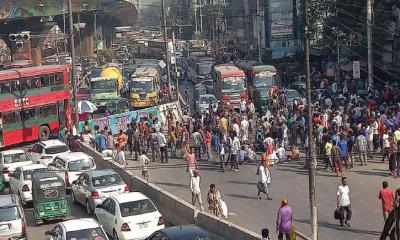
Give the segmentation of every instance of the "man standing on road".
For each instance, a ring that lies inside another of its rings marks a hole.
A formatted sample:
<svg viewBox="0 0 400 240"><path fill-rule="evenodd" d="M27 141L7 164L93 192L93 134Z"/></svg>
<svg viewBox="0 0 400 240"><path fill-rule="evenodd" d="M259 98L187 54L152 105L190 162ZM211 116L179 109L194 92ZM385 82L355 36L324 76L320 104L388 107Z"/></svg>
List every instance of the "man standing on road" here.
<svg viewBox="0 0 400 240"><path fill-rule="evenodd" d="M333 142L333 147L331 150L331 158L334 169L335 172L337 177L339 177L339 172L341 177L342 176L342 172L341 155L341 150L337 145L337 143L334 139Z"/></svg>
<svg viewBox="0 0 400 240"><path fill-rule="evenodd" d="M200 208L201 211L205 211L204 210L201 193L200 184L200 177L199 170L194 170L194 174L195 175L191 176L190 188L192 195L192 205L195 206L197 200L199 202Z"/></svg>
<svg viewBox="0 0 400 240"><path fill-rule="evenodd" d="M337 208L339 208L341 215L340 223L343 228L345 223L349 228L351 226L349 222L351 219L352 213L350 201L350 190L348 185L347 184L347 179L346 177L342 177L342 184L338 186L337 193ZM346 211L346 216L345 214Z"/></svg>
<svg viewBox="0 0 400 240"><path fill-rule="evenodd" d="M127 124L127 129L125 133L125 134L127 137L127 145L128 149L126 149L130 151L130 156L132 156L133 150L133 131L131 127L131 123Z"/></svg>
<svg viewBox="0 0 400 240"><path fill-rule="evenodd" d="M157 132L158 136L160 151L161 159L161 163L165 163L164 162L168 163L168 156L167 141L165 135L161 132Z"/></svg>
<svg viewBox="0 0 400 240"><path fill-rule="evenodd" d="M238 162L238 154L240 150L241 146L240 145L240 141L235 132L233 132L232 137L232 146L231 161L233 164L234 171L238 172L239 171Z"/></svg>
<svg viewBox="0 0 400 240"><path fill-rule="evenodd" d="M271 182L271 176L268 162L264 160L258 169L258 173L260 177L260 179L257 184L258 191L257 195L258 199L261 199L260 193L262 192L267 195L267 200L272 200L272 199L269 194L269 189Z"/></svg>
<svg viewBox="0 0 400 240"><path fill-rule="evenodd" d="M192 138L194 145L195 154L198 161L201 161L201 147L203 142L203 138L201 134L198 130L199 129L195 129L193 135L192 133Z"/></svg>
<svg viewBox="0 0 400 240"><path fill-rule="evenodd" d="M287 199L283 199L281 203L281 206L278 211L276 225L276 230L278 234L278 240L283 240L283 236L285 235L286 240L290 240L290 230L293 218L293 214L292 210L288 205L288 201Z"/></svg>
<svg viewBox="0 0 400 240"><path fill-rule="evenodd" d="M382 209L384 221L387 219L388 215L393 209L394 191L389 188L388 187L388 182L386 181L384 181L382 185L383 185L383 187L379 192L379 199L381 199L382 203Z"/></svg>
<svg viewBox="0 0 400 240"><path fill-rule="evenodd" d="M156 129L152 128L152 134L151 132L149 140L149 144L151 147L152 157L152 161L155 162L156 158L159 158L160 154L160 148L158 135L156 131Z"/></svg>

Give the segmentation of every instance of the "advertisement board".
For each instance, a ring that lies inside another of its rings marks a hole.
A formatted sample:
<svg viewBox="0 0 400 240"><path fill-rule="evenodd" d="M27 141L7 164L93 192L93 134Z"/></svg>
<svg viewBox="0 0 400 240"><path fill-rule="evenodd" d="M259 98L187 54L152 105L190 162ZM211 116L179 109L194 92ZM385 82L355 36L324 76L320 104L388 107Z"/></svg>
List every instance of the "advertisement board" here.
<svg viewBox="0 0 400 240"><path fill-rule="evenodd" d="M279 39L293 39L293 0L270 0L271 12L271 30L272 40Z"/></svg>

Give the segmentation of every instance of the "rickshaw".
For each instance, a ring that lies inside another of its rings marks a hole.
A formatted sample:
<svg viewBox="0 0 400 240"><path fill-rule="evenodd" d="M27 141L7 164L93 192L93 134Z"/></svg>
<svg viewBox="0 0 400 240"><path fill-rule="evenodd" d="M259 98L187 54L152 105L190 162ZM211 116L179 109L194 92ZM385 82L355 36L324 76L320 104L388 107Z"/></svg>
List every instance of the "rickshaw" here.
<svg viewBox="0 0 400 240"><path fill-rule="evenodd" d="M39 172L35 173L32 179L32 195L34 212L34 216L36 225L39 225L46 221L57 219L62 219L68 217L70 214L70 208L67 201L66 195L66 191L63 179L54 173L52 172Z"/></svg>

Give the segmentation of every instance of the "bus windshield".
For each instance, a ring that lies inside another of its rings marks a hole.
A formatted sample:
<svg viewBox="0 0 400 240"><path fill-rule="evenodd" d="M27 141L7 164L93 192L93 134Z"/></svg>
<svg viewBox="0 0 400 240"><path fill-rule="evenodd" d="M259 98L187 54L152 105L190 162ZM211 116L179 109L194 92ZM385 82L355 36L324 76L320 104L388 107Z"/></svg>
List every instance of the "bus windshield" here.
<svg viewBox="0 0 400 240"><path fill-rule="evenodd" d="M197 73L200 75L207 75L211 74L212 69L213 65L212 63L198 63L197 66Z"/></svg>
<svg viewBox="0 0 400 240"><path fill-rule="evenodd" d="M264 71L266 72L260 72L255 74L253 82L255 87L272 87L272 86L276 85L276 74L272 72L268 71Z"/></svg>
<svg viewBox="0 0 400 240"><path fill-rule="evenodd" d="M231 77L228 77L223 79L222 84L222 92L241 92L245 91L245 88L244 84L245 80L244 77L240 76L235 76Z"/></svg>
<svg viewBox="0 0 400 240"><path fill-rule="evenodd" d="M132 92L149 92L153 90L153 86L152 81L153 83L153 78L151 77L140 77L138 78L133 78L133 81L130 83L130 87Z"/></svg>
<svg viewBox="0 0 400 240"><path fill-rule="evenodd" d="M106 79L108 80L92 81L91 82L91 90L93 90L97 92L114 92L116 87L116 79Z"/></svg>

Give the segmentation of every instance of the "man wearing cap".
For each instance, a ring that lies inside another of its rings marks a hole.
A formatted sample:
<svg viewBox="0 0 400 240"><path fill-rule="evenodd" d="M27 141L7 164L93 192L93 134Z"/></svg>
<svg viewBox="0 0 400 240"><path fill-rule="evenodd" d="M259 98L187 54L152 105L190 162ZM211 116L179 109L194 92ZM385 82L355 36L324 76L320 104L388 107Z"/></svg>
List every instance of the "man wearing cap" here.
<svg viewBox="0 0 400 240"><path fill-rule="evenodd" d="M283 199L281 203L281 206L278 211L276 225L276 230L278 234L278 240L283 240L283 237L285 234L286 240L290 240L290 230L293 218L293 214L292 210L288 205L288 201L287 199Z"/></svg>

